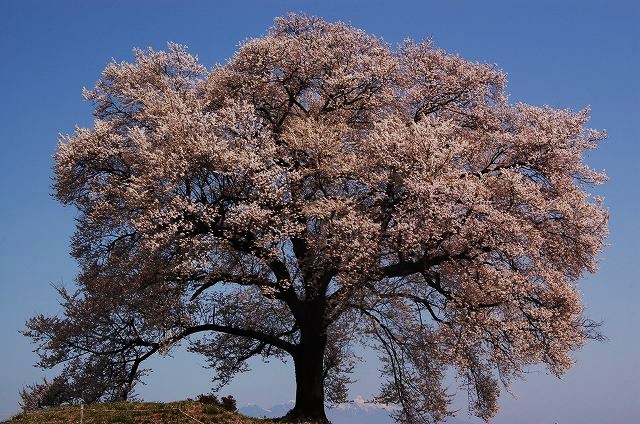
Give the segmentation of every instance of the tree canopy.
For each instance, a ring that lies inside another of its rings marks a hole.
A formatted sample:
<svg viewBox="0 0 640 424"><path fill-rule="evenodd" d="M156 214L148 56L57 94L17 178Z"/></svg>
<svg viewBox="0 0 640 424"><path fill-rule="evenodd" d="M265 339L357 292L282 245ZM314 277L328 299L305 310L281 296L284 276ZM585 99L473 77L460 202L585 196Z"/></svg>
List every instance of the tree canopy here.
<svg viewBox="0 0 640 424"><path fill-rule="evenodd" d="M75 292L59 289L64 312L59 316L37 316L28 321L26 334L37 342L42 368L65 364L59 378L29 387L22 394L26 409L64 402L127 398L144 373L141 363L155 353L166 353L183 340L208 359L214 380L221 385L247 369L246 360L254 356L291 358L295 364L297 392L291 416L326 421L323 403L345 401L358 344L380 351L382 383L377 400L397 404L400 422L436 422L450 415L450 395L442 384L446 370L453 370L469 392L472 412L487 420L496 413L499 389L531 364L544 364L557 376L572 365L571 352L597 334L594 323L586 318L576 284L585 272L596 272L596 259L607 233L607 213L600 200L586 191L606 178L583 163L584 151L596 148L604 134L587 128L588 113L508 103L504 74L493 66L468 61L423 42L406 41L396 48L351 26L306 16L279 17L265 36L247 40L226 64L207 69L181 45L169 44L167 51L135 50L135 63L109 63L95 87L84 94L94 106L94 125L61 138L55 158L55 197L79 210L71 253L80 266Z"/></svg>

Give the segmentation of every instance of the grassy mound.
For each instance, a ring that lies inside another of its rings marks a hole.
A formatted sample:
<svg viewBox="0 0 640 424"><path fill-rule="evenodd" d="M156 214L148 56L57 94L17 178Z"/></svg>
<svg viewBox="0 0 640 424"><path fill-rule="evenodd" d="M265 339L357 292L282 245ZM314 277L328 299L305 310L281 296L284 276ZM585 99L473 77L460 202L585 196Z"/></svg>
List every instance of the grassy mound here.
<svg viewBox="0 0 640 424"><path fill-rule="evenodd" d="M176 423L185 424L250 424L272 422L272 420L264 420L251 418L229 411L218 405L189 400L185 401L167 403L149 402L122 402L85 405L83 415L83 424L172 424ZM52 408L36 412L22 413L15 416L2 424L73 424L80 423L81 408L77 405Z"/></svg>

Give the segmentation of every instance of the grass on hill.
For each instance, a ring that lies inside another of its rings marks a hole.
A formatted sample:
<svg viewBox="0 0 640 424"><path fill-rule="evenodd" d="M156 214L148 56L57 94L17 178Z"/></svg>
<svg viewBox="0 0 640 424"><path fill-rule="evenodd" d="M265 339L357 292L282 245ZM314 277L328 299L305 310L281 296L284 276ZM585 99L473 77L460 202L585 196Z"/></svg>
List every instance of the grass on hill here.
<svg viewBox="0 0 640 424"><path fill-rule="evenodd" d="M82 424L216 424L262 424L274 422L276 420L258 419L248 417L226 410L220 405L189 400L177 402L166 403L152 402L119 402L84 405ZM21 413L0 424L75 424L80 423L81 409L79 405L69 405L33 412Z"/></svg>

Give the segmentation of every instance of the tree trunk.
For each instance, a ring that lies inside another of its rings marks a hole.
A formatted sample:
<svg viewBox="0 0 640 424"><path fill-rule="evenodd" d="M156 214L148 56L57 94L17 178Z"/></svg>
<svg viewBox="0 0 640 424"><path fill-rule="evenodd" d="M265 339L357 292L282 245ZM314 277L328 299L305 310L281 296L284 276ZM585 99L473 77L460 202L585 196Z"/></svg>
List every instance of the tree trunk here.
<svg viewBox="0 0 640 424"><path fill-rule="evenodd" d="M324 404L324 373L323 367L324 353L326 346L326 333L306 330L301 332L301 339L298 352L293 357L295 367L296 387L296 399L294 408L289 412L285 418L316 423L329 423L325 413Z"/></svg>

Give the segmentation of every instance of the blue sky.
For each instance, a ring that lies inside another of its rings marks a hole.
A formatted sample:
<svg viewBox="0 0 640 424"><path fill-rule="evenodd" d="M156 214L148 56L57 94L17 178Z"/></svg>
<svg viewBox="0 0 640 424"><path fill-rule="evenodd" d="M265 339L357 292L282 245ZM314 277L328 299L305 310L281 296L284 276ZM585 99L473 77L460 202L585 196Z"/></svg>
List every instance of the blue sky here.
<svg viewBox="0 0 640 424"><path fill-rule="evenodd" d="M50 195L52 157L58 133L71 133L75 125L90 125L91 109L80 97L82 86L92 86L109 60L131 60L133 47L165 48L167 40L187 44L207 67L230 58L241 40L264 33L274 17L289 12L304 12L350 23L394 43L408 37L416 39L432 37L437 45L466 58L496 64L508 74L510 100L577 110L589 104L592 110L591 127L608 130L609 139L588 157L588 164L607 171L611 181L596 191L604 196L611 213L609 247L601 256L599 273L586 277L580 286L591 318L603 321L608 343L591 343L576 354L577 364L561 381L536 368L501 399L502 408L495 423L578 423L591 422L626 423L640 421L640 324L638 276L640 253L638 212L640 205L638 177L640 102L640 1L475 1L471 0L409 1L171 1L5 1L0 2L0 235L0 419L17 411L18 390L24 385L40 379L43 374L32 366L36 358L28 341L18 334L26 319L39 311L53 313L59 309L51 284L72 285L76 269L68 255L69 239L74 227L74 211L57 204ZM139 393L147 400L183 399L209 390L209 378L200 358L179 351L174 358L158 358L151 363L155 370ZM224 393L233 393L241 404L250 402L268 406L293 398L291 367L256 362L253 373L240 376ZM375 390L377 375L375 363L369 362L359 369L352 394L369 395Z"/></svg>

